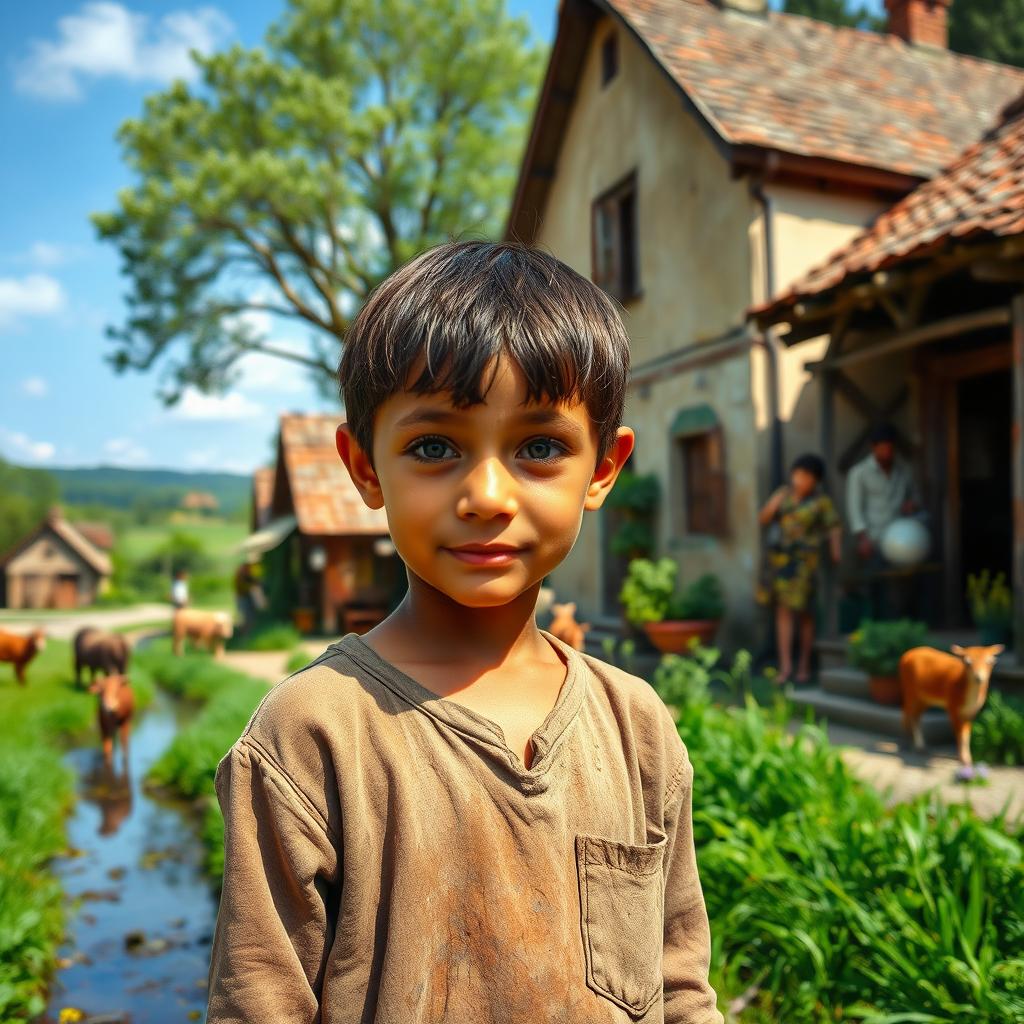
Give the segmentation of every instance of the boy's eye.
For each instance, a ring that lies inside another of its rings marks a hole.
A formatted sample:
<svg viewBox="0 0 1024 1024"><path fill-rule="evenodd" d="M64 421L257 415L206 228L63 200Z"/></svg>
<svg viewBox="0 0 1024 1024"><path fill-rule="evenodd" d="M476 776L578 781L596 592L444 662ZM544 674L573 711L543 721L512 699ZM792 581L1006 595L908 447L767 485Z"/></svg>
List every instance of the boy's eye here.
<svg viewBox="0 0 1024 1024"><path fill-rule="evenodd" d="M457 455L450 443L442 438L432 437L418 439L406 450L411 454L422 461L435 462L443 461Z"/></svg>
<svg viewBox="0 0 1024 1024"><path fill-rule="evenodd" d="M525 443L520 451L526 458L537 461L548 461L564 453L564 448L551 438L535 438Z"/></svg>

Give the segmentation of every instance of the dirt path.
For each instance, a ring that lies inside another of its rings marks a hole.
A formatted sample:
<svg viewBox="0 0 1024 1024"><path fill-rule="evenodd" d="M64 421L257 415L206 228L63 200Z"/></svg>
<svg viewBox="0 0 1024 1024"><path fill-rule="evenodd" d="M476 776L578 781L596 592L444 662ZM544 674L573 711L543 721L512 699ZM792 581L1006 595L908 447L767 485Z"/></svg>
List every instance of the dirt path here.
<svg viewBox="0 0 1024 1024"><path fill-rule="evenodd" d="M958 764L953 747L938 747L920 754L898 742L844 726L828 724L828 734L832 743L843 748L842 757L857 775L880 790L891 790L890 802L907 801L926 791L935 789L946 803L968 802L976 812L990 818L1008 804L1011 818L1024 819L1024 767L990 767L988 785L966 785L953 781Z"/></svg>
<svg viewBox="0 0 1024 1024"><path fill-rule="evenodd" d="M45 629L48 636L59 639L71 639L78 630L86 626L110 630L145 625L165 620L170 624L172 610L170 604L156 603L146 603L124 608L94 608L71 612L36 612L20 610L0 610L0 627L9 628L14 632L26 632L37 627Z"/></svg>
<svg viewBox="0 0 1024 1024"><path fill-rule="evenodd" d="M223 656L223 663L237 670L272 683L277 683L288 674L285 667L293 652L273 651L266 652L254 651L226 651ZM328 638L305 640L300 646L311 661L319 655L331 641Z"/></svg>

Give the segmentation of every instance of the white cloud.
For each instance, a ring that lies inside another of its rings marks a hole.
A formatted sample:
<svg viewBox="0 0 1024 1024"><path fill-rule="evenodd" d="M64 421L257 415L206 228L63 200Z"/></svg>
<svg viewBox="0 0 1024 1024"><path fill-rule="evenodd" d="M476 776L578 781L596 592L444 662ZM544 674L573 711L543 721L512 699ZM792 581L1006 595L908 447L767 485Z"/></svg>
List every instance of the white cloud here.
<svg viewBox="0 0 1024 1024"><path fill-rule="evenodd" d="M49 391L48 382L42 377L32 376L21 381L21 390L25 395L35 398L45 398Z"/></svg>
<svg viewBox="0 0 1024 1024"><path fill-rule="evenodd" d="M199 421L230 421L254 418L264 413L263 407L237 391L233 391L223 396L204 394L189 386L183 393L181 400L170 409L169 415L175 419Z"/></svg>
<svg viewBox="0 0 1024 1024"><path fill-rule="evenodd" d="M55 39L33 40L29 54L17 67L15 84L20 91L51 100L75 100L82 96L84 80L110 77L139 82L167 82L176 78L193 79L197 73L189 51L210 52L231 33L233 26L227 16L214 7L203 7L190 11L171 11L153 25L149 15L131 11L122 4L106 0L84 3L78 12L58 19Z"/></svg>
<svg viewBox="0 0 1024 1024"><path fill-rule="evenodd" d="M108 439L104 444L103 449L105 454L115 465L135 466L143 464L149 461L149 453L147 449L131 438L121 437Z"/></svg>
<svg viewBox="0 0 1024 1024"><path fill-rule="evenodd" d="M26 316L44 316L60 312L66 304L66 297L60 282L51 276L44 274L31 274L20 278L10 277L0 277L0 329L10 325L20 318Z"/></svg>
<svg viewBox="0 0 1024 1024"><path fill-rule="evenodd" d="M33 462L44 462L53 458L56 450L55 445L47 441L33 440L24 433L0 427L0 444L3 448L6 455L15 460L26 459Z"/></svg>
<svg viewBox="0 0 1024 1024"><path fill-rule="evenodd" d="M36 241L30 248L28 254L29 262L38 267L48 269L62 265L72 257L74 251L69 246L41 241Z"/></svg>

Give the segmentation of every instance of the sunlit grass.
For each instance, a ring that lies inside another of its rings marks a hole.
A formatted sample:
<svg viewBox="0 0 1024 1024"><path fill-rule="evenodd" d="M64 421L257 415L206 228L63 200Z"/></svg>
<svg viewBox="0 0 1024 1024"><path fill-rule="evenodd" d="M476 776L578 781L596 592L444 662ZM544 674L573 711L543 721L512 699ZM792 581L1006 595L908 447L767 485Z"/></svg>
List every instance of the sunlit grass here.
<svg viewBox="0 0 1024 1024"><path fill-rule="evenodd" d="M96 697L74 685L69 644L49 639L44 650L28 665L26 686L18 686L9 665L0 665L0 900L0 1022L31 1020L45 1009L45 992L65 926L61 887L48 869L48 861L65 848L65 815L73 803L75 778L60 756L68 742L94 742ZM132 672L137 704L141 708L152 699L153 688L147 673L141 668Z"/></svg>

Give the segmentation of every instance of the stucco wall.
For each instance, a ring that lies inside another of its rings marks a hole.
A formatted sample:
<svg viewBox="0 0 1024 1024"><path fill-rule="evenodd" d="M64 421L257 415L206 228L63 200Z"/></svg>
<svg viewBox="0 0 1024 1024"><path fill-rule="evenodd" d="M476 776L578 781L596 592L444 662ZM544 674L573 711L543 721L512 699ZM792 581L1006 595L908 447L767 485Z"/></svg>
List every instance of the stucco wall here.
<svg viewBox="0 0 1024 1024"><path fill-rule="evenodd" d="M624 313L635 370L653 358L717 337L742 324L743 312L751 301L749 227L755 211L744 183L731 180L727 163L684 106L681 97L652 59L632 38L619 30L619 74L605 88L600 84L599 49L612 24L607 18L597 27L583 71L537 242L589 277L591 270L591 203L628 174L636 172L640 297L631 301ZM736 597L735 609L748 600L752 575L752 529L757 455L750 400L749 354L745 350L693 372L663 376L642 388L633 388L627 402L626 421L637 433L635 469L659 474L665 489L658 525L659 552L676 555L688 580L707 570L718 572ZM710 403L722 422L730 478L729 503L735 534L725 541L684 537L678 503L671 500L676 458L668 427L681 407ZM575 550L552 578L556 591L579 602L583 618L615 610L602 607L602 531L598 515L587 515Z"/></svg>
<svg viewBox="0 0 1024 1024"><path fill-rule="evenodd" d="M820 265L886 208L886 203L866 196L846 196L824 191L773 185L765 188L774 221L774 252L776 289L781 292L815 266ZM816 384L804 368L806 362L819 360L825 352L827 337L807 340L791 348L781 347L779 364L781 416L785 424L784 437L785 457L787 461L806 451L818 451L820 447L820 400ZM752 226L751 234L756 260L754 290L759 302L764 294L762 224L760 218ZM766 414L760 409L759 418Z"/></svg>

